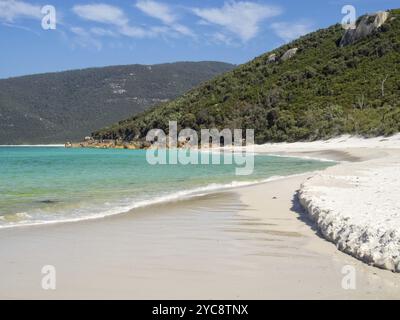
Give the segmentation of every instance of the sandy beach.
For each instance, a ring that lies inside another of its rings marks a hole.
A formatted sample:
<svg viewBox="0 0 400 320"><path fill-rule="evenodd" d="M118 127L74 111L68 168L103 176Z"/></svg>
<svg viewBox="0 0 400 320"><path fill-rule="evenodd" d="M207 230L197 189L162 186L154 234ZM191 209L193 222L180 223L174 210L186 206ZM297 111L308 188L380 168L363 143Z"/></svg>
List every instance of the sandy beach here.
<svg viewBox="0 0 400 320"><path fill-rule="evenodd" d="M366 171L379 161L382 165L393 162L400 153L398 138L370 140L364 144L362 139L346 137L340 141L297 144L284 144L257 146L255 151L273 154L330 159L343 162L323 173L310 173L257 185L220 192L182 201L139 209L126 214L85 222L0 230L0 269L0 298L45 299L91 298L130 299L369 299L400 299L400 274L370 266L341 251L320 232L309 213L300 205L297 195L303 184L322 174L333 176L360 166ZM54 265L57 271L57 290L47 292L41 288L41 268L45 265ZM350 265L356 270L356 289L343 289L343 269Z"/></svg>
<svg viewBox="0 0 400 320"><path fill-rule="evenodd" d="M336 159L342 163L314 175L302 183L298 195L300 203L314 222L322 236L336 244L339 249L371 265L395 272L400 272L400 206L398 202L398 195L400 191L398 172L400 172L400 134L389 137L380 137L368 139L348 136L344 136L329 140L309 143L277 144L269 144L255 147L260 152L276 152L280 154L297 155L302 157Z"/></svg>

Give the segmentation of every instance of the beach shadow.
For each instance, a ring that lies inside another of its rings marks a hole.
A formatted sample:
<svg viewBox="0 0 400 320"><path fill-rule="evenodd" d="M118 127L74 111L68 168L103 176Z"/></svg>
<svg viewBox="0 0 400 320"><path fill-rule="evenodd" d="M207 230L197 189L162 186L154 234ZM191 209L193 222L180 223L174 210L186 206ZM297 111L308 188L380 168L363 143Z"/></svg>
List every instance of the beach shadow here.
<svg viewBox="0 0 400 320"><path fill-rule="evenodd" d="M292 205L290 209L292 212L296 214L298 220L310 227L313 232L321 238L323 238L315 222L311 219L306 211L301 204L299 198L299 191L298 189L292 199Z"/></svg>

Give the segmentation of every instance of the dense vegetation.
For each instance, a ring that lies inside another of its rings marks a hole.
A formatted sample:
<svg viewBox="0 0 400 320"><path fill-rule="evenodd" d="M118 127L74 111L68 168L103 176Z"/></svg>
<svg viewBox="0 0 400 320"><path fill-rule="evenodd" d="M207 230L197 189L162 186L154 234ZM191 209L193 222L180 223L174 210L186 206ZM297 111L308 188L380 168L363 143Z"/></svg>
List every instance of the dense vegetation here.
<svg viewBox="0 0 400 320"><path fill-rule="evenodd" d="M0 80L0 144L62 143L72 140L80 140L94 130L121 120L163 101L173 99L199 84L233 68L231 64L208 62L197 63L179 63L150 66L132 65L101 68L37 75Z"/></svg>
<svg viewBox="0 0 400 320"><path fill-rule="evenodd" d="M345 133L358 134L366 136L389 135L400 131L400 10L393 10L388 21L378 30L366 38L354 44L344 47L338 45L344 33L342 27L338 25L312 33L279 48L210 81L171 102L160 105L108 128L93 133L94 138L123 139L127 141L144 139L148 130L155 128L167 129L169 120L178 121L180 128L189 127L198 130L202 128L230 128L255 129L256 142L310 140L330 137ZM280 57L288 50L296 47L300 49L294 57L286 61L269 62L268 57L273 53Z"/></svg>

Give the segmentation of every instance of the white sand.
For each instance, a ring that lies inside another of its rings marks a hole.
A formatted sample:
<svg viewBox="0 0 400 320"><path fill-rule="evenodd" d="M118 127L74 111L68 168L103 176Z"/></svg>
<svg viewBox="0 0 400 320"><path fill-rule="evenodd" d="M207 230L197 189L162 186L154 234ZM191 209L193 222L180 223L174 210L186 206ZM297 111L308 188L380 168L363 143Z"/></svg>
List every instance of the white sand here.
<svg viewBox="0 0 400 320"><path fill-rule="evenodd" d="M295 151L304 152L330 150L342 150L360 148L377 149L400 149L400 134L389 137L364 138L346 135L327 140L321 140L313 142L280 143L273 143L254 146L256 152L297 152Z"/></svg>
<svg viewBox="0 0 400 320"><path fill-rule="evenodd" d="M299 195L300 201L317 224L320 231L327 239L334 242L339 249L375 266L393 271L400 272L400 134L389 138L381 138L367 139L345 136L331 140L308 143L278 144L269 144L255 147L256 152L289 154L313 158L335 158L341 160L359 160L353 163L343 163L320 173L316 174L302 185Z"/></svg>
<svg viewBox="0 0 400 320"><path fill-rule="evenodd" d="M294 299L398 299L400 295L400 279L397 274L371 267L337 250L334 245L317 236L312 228L307 224L294 196L300 185L309 175L304 175L176 203L159 205L143 209L136 210L131 213L97 220L48 226L18 228L0 231L0 298L49 299ZM45 291L39 286L42 278L41 267L49 264L55 266L57 271L57 290ZM352 266L356 273L356 290L346 290L342 286L343 276L342 271L345 266Z"/></svg>
<svg viewBox="0 0 400 320"><path fill-rule="evenodd" d="M358 162L345 162L320 173L312 173L179 202L135 210L127 214L92 221L0 230L0 298L51 299L266 299L400 299L400 275L370 266L336 249L334 245L318 235L297 201L296 193L305 181L302 194L305 199L312 199L322 211L331 206L338 218L346 215L352 219L333 220L343 223L342 228L366 222L367 230L372 230L371 220L378 217L380 227L389 230L397 223L396 195L392 190L397 187L399 143L395 136L387 141L340 138L333 141L308 144L256 146L257 151L261 152ZM41 268L45 265L54 265L57 270L57 291L44 291L41 287ZM353 267L356 273L356 289L347 291L342 285L344 275L342 271L349 266ZM362 238L353 242L355 249L363 241L368 244L365 250L380 250ZM318 219L317 224L321 228L327 220ZM358 186L353 185L360 176ZM391 246L390 253L397 248Z"/></svg>

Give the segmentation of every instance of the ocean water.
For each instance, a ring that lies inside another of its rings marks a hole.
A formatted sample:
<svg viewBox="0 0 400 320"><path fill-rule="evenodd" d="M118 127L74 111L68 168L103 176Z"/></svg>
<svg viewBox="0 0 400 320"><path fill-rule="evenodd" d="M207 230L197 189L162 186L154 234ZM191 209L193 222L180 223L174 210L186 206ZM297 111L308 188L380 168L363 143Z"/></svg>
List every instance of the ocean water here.
<svg viewBox="0 0 400 320"><path fill-rule="evenodd" d="M270 179L326 168L333 163L301 159L256 155L254 173L248 176L235 176L236 165L150 165L146 160L146 150L118 150L72 149L49 147L0 147L0 228L83 220L99 218L127 212L133 209L157 203L172 201L204 194L228 188L261 182Z"/></svg>

